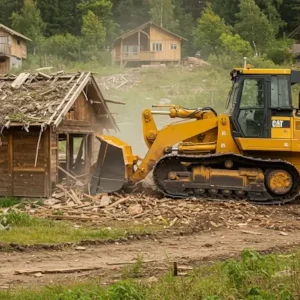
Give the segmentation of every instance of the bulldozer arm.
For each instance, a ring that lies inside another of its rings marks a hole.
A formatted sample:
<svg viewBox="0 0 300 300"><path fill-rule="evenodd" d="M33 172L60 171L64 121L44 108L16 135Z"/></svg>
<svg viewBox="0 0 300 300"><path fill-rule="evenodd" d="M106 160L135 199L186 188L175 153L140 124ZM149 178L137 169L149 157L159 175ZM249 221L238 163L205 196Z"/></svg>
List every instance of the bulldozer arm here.
<svg viewBox="0 0 300 300"><path fill-rule="evenodd" d="M95 164L91 184L91 193L94 195L98 193L107 193L120 190L127 182L128 184L128 180L132 175L134 166L137 162L137 157L132 154L132 151L130 146L124 142L115 137L109 136L104 136L96 135L101 144L96 165Z"/></svg>

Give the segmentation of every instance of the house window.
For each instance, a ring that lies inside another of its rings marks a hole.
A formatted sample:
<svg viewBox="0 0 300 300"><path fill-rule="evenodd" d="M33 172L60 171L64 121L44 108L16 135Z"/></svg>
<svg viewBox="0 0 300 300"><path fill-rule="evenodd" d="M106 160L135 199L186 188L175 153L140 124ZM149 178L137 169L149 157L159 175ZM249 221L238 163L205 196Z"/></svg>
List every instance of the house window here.
<svg viewBox="0 0 300 300"><path fill-rule="evenodd" d="M170 45L170 49L172 50L176 50L177 48L177 44L173 43L171 44Z"/></svg>
<svg viewBox="0 0 300 300"><path fill-rule="evenodd" d="M152 46L152 51L163 51L163 44L161 43L153 43Z"/></svg>
<svg viewBox="0 0 300 300"><path fill-rule="evenodd" d="M17 43L19 46L21 43L21 42L18 38Z"/></svg>

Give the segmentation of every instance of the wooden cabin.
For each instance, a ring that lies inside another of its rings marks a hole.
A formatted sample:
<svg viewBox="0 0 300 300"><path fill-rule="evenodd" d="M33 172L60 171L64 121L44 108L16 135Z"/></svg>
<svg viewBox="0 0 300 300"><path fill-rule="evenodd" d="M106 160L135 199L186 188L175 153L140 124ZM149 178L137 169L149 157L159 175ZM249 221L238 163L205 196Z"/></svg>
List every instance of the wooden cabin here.
<svg viewBox="0 0 300 300"><path fill-rule="evenodd" d="M178 63L181 61L182 43L188 40L159 26L152 22L148 22L130 31L126 32L117 38L113 43L112 58L114 64L119 64L121 67L127 65L155 64L166 63Z"/></svg>
<svg viewBox="0 0 300 300"><path fill-rule="evenodd" d="M10 72L14 68L18 68L22 67L23 59L27 59L27 47L26 43L31 40L25 36L13 30L2 24L0 24L0 74L4 74Z"/></svg>
<svg viewBox="0 0 300 300"><path fill-rule="evenodd" d="M23 73L16 77L0 77L0 122L1 126L0 147L0 196L33 197L49 197L57 184L63 182L67 183L75 179L88 184L90 167L97 158L97 148L95 134L100 134L105 130L118 130L117 125L109 110L107 103L113 101L105 100L93 76L88 72L78 72L80 73L50 75L42 74L34 75Z"/></svg>

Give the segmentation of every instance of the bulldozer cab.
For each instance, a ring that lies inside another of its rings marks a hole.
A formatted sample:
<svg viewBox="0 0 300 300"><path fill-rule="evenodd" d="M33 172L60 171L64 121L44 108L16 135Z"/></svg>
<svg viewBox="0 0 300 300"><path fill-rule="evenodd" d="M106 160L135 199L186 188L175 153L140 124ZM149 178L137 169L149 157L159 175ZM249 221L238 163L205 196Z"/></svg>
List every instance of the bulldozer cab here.
<svg viewBox="0 0 300 300"><path fill-rule="evenodd" d="M293 116L292 94L291 89L292 85L300 81L300 72L288 70L252 69L234 69L231 74L233 84L228 99L226 109L231 119L234 137L259 138L271 138L271 132L272 128L290 128L292 122L288 119Z"/></svg>

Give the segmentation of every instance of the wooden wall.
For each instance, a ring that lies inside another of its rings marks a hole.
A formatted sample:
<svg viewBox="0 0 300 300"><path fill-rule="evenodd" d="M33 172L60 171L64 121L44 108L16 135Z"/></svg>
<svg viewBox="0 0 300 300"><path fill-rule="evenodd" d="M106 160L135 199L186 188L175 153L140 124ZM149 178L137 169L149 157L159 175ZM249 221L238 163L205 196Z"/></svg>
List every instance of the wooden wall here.
<svg viewBox="0 0 300 300"><path fill-rule="evenodd" d="M15 56L19 58L23 58L26 59L27 57L27 45L25 40L24 39L17 36L14 36L10 34L2 29L0 29L0 36L2 36L9 37L8 42L8 43L10 46L11 51L9 54L13 56Z"/></svg>
<svg viewBox="0 0 300 300"><path fill-rule="evenodd" d="M0 190L0 196L34 197L48 197L50 192L49 189L49 141L49 130L44 131L40 141L37 161L37 165L35 166L36 151L40 132L39 127L31 127L29 133L26 132L18 128L12 128L9 130L4 132L4 134L1 138L3 142L0 148L0 174L7 174L7 176L1 176L3 182L3 186Z"/></svg>
<svg viewBox="0 0 300 300"><path fill-rule="evenodd" d="M93 105L88 101L87 101L85 96L81 93L71 109L66 115L64 120L60 126L58 127L57 131L61 133L88 133L101 132L103 126L99 118L100 112L97 114L95 109ZM90 94L88 99L95 99Z"/></svg>
<svg viewBox="0 0 300 300"><path fill-rule="evenodd" d="M150 51L152 51L152 43L162 43L163 45L163 51L159 52L155 52L155 60L168 61L177 61L181 60L181 43L180 39L154 26L151 26L150 31ZM171 44L177 44L177 49L171 49Z"/></svg>
<svg viewBox="0 0 300 300"><path fill-rule="evenodd" d="M4 74L9 72L10 70L10 58L4 57L0 57L0 74Z"/></svg>

